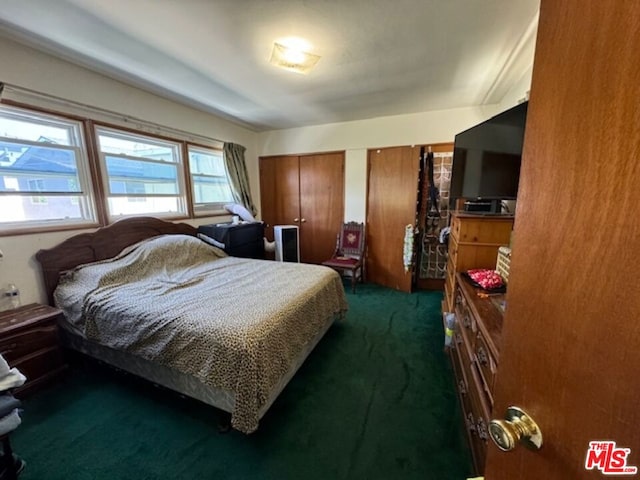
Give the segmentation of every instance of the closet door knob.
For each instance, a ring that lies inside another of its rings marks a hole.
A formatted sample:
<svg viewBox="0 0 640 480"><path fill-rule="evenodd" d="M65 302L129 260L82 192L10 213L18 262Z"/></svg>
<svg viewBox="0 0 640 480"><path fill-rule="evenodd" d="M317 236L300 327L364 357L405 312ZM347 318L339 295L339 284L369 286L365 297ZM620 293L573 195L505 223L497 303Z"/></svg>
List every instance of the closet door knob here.
<svg viewBox="0 0 640 480"><path fill-rule="evenodd" d="M294 220L293 221L297 223L298 221L299 223L299 218L294 218Z"/></svg>
<svg viewBox="0 0 640 480"><path fill-rule="evenodd" d="M301 220L301 223L305 223L306 221L305 217L304 219L303 217Z"/></svg>

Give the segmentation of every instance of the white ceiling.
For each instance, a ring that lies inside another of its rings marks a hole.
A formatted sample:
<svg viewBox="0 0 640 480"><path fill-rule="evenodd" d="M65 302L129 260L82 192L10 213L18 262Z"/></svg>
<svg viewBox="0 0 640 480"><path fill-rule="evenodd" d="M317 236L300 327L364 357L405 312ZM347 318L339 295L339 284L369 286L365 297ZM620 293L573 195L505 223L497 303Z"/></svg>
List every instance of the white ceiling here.
<svg viewBox="0 0 640 480"><path fill-rule="evenodd" d="M257 131L486 104L498 103L512 84L518 81L532 64L539 0L0 0L0 32L14 39L131 84L240 123ZM322 56L316 68L307 76L279 69L268 63L274 40L290 36L304 37L312 46L311 52Z"/></svg>

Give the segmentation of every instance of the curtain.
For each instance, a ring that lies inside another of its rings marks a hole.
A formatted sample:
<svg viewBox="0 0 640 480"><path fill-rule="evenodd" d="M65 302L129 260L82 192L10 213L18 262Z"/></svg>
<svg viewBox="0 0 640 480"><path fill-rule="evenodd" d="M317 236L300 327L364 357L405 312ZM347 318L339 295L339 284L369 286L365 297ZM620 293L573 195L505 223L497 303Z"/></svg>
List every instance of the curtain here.
<svg viewBox="0 0 640 480"><path fill-rule="evenodd" d="M223 156L229 179L232 193L235 202L243 206L255 216L258 213L252 200L246 166L244 153L246 149L244 146L232 143L224 143L223 152Z"/></svg>

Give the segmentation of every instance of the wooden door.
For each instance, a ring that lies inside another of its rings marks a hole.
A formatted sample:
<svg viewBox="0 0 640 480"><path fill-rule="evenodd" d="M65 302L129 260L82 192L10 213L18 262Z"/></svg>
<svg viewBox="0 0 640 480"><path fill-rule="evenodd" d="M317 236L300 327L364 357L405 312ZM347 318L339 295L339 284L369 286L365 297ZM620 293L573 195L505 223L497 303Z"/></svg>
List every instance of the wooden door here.
<svg viewBox="0 0 640 480"><path fill-rule="evenodd" d="M299 156L275 156L273 157L260 157L261 218L265 223L265 236L270 242L274 240L273 225L296 225L300 216Z"/></svg>
<svg viewBox="0 0 640 480"><path fill-rule="evenodd" d="M636 0L609 2L574 0L542 0L514 234L514 245L493 417L500 417L510 404L526 409L541 427L544 445L537 453L521 447L504 454L491 445L487 458L486 479L558 480L603 478L604 469L617 466L603 460L592 471L584 468L590 441L611 441L628 450L627 467L640 467L640 376L640 277L638 268L640 256L640 223L637 216L640 206L640 35L640 3ZM634 474L616 478L638 478Z"/></svg>
<svg viewBox="0 0 640 480"><path fill-rule="evenodd" d="M419 147L396 147L369 151L368 158L367 225L367 256L366 265L368 281L406 292L411 292L412 274L404 271L403 252L405 226L409 224L414 225L416 214L417 188L419 168Z"/></svg>
<svg viewBox="0 0 640 480"><path fill-rule="evenodd" d="M319 263L330 258L335 249L336 241L336 236L344 219L344 152L336 152L301 156L299 161L300 173L300 239L301 261L307 263Z"/></svg>

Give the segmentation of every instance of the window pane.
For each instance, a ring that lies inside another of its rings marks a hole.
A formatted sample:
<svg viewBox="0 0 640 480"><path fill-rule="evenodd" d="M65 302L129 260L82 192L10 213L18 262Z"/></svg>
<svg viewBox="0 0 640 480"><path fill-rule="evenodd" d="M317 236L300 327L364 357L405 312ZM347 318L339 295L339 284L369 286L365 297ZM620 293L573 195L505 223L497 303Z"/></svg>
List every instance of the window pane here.
<svg viewBox="0 0 640 480"><path fill-rule="evenodd" d="M75 151L67 149L26 145L18 143L0 141L0 151L11 152L11 160L3 160L0 155L0 191L39 192L81 192Z"/></svg>
<svg viewBox="0 0 640 480"><path fill-rule="evenodd" d="M102 152L116 154L139 157L170 162L177 162L176 148L172 145L168 146L164 145L136 137L129 139L111 133L109 134L99 134L100 146Z"/></svg>
<svg viewBox="0 0 640 480"><path fill-rule="evenodd" d="M0 119L0 137L28 140L35 142L50 143L69 146L75 144L73 131L73 127L67 126L56 126L54 121L41 121L35 116L11 114L12 113L4 113Z"/></svg>
<svg viewBox="0 0 640 480"><path fill-rule="evenodd" d="M182 164L180 144L155 138L151 136L136 134L101 127L96 129L99 140L101 162L104 170L105 184L108 193L107 206L110 216L137 215L153 214L158 215L182 215L186 213L186 202L184 188L184 173Z"/></svg>
<svg viewBox="0 0 640 480"><path fill-rule="evenodd" d="M109 190L111 194L141 193L156 194L178 194L179 190L177 165L173 164L131 160L117 157L107 156L105 160L109 182Z"/></svg>
<svg viewBox="0 0 640 480"><path fill-rule="evenodd" d="M216 153L190 149L189 154L190 170L192 174L205 174L226 177L226 170L223 161L222 154L217 152Z"/></svg>
<svg viewBox="0 0 640 480"><path fill-rule="evenodd" d="M209 210L212 211L219 209L223 204L234 202L222 154L222 152L218 150L199 148L188 146L189 158L189 163L193 188L194 202L194 208L200 212Z"/></svg>
<svg viewBox="0 0 640 480"><path fill-rule="evenodd" d="M108 200L108 208L112 216L132 215L151 214L165 214L180 213L181 211L179 199L175 197L122 197L110 197Z"/></svg>
<svg viewBox="0 0 640 480"><path fill-rule="evenodd" d="M195 203L228 203L233 202L233 199L230 188L226 180L215 177L207 177L194 175L193 178Z"/></svg>
<svg viewBox="0 0 640 480"><path fill-rule="evenodd" d="M0 196L0 224L10 222L50 222L61 223L92 218L88 215L86 206L82 196L26 196L8 195L6 196Z"/></svg>
<svg viewBox="0 0 640 480"><path fill-rule="evenodd" d="M58 116L0 105L0 228L12 229L69 224L95 220L95 214L86 149L83 141L81 123Z"/></svg>

